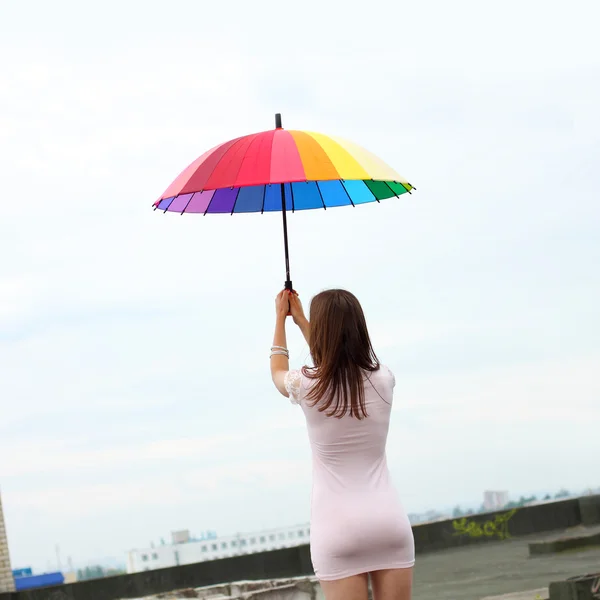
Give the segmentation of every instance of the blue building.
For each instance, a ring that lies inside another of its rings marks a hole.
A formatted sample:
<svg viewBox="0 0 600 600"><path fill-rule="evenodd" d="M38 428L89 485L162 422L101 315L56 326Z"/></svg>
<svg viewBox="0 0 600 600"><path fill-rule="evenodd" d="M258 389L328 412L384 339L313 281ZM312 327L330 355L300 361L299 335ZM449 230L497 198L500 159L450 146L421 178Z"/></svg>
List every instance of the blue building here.
<svg viewBox="0 0 600 600"><path fill-rule="evenodd" d="M22 569L16 569L12 571L14 579L16 591L21 591L36 588L59 585L64 583L64 575L60 572L48 573L37 575L33 575L31 568L24 568Z"/></svg>

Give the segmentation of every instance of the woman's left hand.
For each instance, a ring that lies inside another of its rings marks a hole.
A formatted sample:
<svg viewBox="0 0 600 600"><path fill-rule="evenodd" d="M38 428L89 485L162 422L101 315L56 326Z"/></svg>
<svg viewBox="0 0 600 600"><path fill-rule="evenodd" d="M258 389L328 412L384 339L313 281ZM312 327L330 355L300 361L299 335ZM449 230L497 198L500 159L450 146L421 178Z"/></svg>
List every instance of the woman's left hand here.
<svg viewBox="0 0 600 600"><path fill-rule="evenodd" d="M276 317L284 319L288 316L290 307L289 302L289 296L290 292L286 289L284 289L277 295L275 300L276 308Z"/></svg>

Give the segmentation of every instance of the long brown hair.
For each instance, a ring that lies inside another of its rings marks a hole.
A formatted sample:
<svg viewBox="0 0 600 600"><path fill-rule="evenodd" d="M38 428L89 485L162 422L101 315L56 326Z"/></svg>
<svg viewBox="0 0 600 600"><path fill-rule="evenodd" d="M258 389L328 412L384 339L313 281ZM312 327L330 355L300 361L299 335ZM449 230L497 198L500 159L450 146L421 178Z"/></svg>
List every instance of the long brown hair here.
<svg viewBox="0 0 600 600"><path fill-rule="evenodd" d="M314 364L312 368L305 367L304 372L307 377L316 381L307 395L313 406L319 404L318 410L329 416L340 418L348 413L359 420L368 416L365 404L364 383L364 376L379 369L380 365L371 343L363 310L357 298L346 290L335 289L322 292L314 297L310 306L310 351Z"/></svg>

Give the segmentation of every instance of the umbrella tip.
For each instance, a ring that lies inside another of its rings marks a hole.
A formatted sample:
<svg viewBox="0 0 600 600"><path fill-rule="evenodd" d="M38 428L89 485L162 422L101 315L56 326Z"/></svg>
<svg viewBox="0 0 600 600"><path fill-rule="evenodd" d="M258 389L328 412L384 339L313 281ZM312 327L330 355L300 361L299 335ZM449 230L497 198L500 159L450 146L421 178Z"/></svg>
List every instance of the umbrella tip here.
<svg viewBox="0 0 600 600"><path fill-rule="evenodd" d="M281 115L282 114L278 113L275 115L275 119L276 129L282 129L282 122Z"/></svg>

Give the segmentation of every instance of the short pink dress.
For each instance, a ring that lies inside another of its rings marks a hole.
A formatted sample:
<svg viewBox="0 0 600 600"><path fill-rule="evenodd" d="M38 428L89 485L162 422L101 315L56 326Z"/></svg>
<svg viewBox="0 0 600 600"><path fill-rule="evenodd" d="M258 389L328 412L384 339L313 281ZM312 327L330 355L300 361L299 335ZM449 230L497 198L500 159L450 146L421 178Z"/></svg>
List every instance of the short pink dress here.
<svg viewBox="0 0 600 600"><path fill-rule="evenodd" d="M285 385L292 402L301 406L305 415L312 452L313 472L310 543L311 558L316 576L323 581L333 580L384 569L407 568L414 566L414 539L410 523L391 480L386 458L386 443L389 427L395 381L393 373L383 365L378 371L365 375L365 401L368 417L361 420L346 415L341 418L329 417L306 401L306 395L314 381L308 378L300 371L289 371L285 378Z"/></svg>

